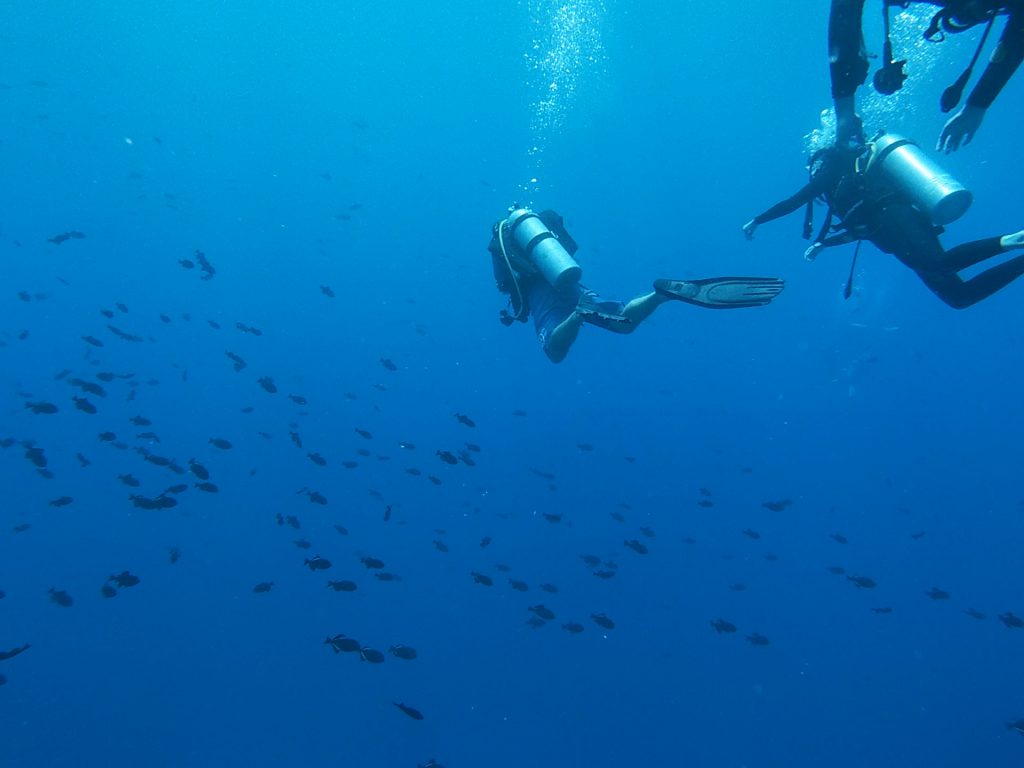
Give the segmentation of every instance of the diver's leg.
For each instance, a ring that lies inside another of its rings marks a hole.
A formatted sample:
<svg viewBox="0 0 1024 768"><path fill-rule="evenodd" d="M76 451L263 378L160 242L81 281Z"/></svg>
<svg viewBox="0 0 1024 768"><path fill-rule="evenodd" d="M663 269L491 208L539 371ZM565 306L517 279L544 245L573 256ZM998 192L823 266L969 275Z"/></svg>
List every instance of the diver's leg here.
<svg viewBox="0 0 1024 768"><path fill-rule="evenodd" d="M612 329L620 333L631 333L641 323L645 320L660 306L671 299L656 292L652 292L633 299L627 303L622 311L622 316L626 318L629 322Z"/></svg>
<svg viewBox="0 0 1024 768"><path fill-rule="evenodd" d="M1009 234L1006 238L994 237L987 238L962 244L948 250L940 261L942 269L957 272L1000 254L1017 246L1004 247L1003 240L1017 236Z"/></svg>
<svg viewBox="0 0 1024 768"><path fill-rule="evenodd" d="M956 309L963 309L971 306L997 292L1024 274L1024 256L1019 256L991 268L966 281L962 280L956 273L918 273L922 280L943 302Z"/></svg>
<svg viewBox="0 0 1024 768"><path fill-rule="evenodd" d="M578 313L572 312L569 316L552 330L544 340L543 349L550 360L554 363L558 363L564 360L578 335L582 324L582 318Z"/></svg>

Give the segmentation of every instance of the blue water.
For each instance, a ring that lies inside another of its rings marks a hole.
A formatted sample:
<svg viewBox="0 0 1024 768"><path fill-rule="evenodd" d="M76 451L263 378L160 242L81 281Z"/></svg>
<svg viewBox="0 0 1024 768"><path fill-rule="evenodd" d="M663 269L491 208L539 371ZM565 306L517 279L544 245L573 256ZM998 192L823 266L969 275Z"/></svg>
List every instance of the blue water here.
<svg viewBox="0 0 1024 768"><path fill-rule="evenodd" d="M907 269L867 245L861 253L852 299L843 299L850 249L803 261L798 216L765 227L747 244L739 225L803 183L806 150L829 102L824 3L683 4L668 2L389 3L8 3L0 13L0 270L0 437L17 441L0 452L0 650L32 646L0 664L0 766L409 766L727 766L1019 765L1024 741L1003 724L1024 717L1021 631L996 620L1021 602L1021 283L962 313L945 308ZM630 337L585 327L565 364L550 364L528 326L502 327L486 247L491 227L512 201L559 209L578 243L588 285L626 300L658 278L760 273L786 278L787 290L771 307L726 314L670 304ZM1020 77L1002 93L973 145L942 161L975 192L976 205L945 237L949 244L1020 229ZM917 52L914 88L865 117L932 144L942 125L937 96L967 62L973 41ZM197 489L198 478L146 462L142 453L206 465L219 492ZM324 638L342 633L386 654L382 665L330 650ZM136 509L128 495L152 497L185 482L173 509ZM142 581L103 598L104 580L127 569ZM178 263L200 250L217 270L212 280ZM381 581L359 559L376 556L401 580ZM557 615L540 629L525 623L538 603ZM31 444L46 451L48 479L24 455ZM580 555L596 555L615 577L597 579ZM437 451L464 452L476 465L443 463ZM83 393L71 379L103 384L105 397ZM53 402L59 413L33 415L25 402ZM312 573L302 562L319 553L333 568ZM831 566L878 583L860 590ZM326 588L327 579L357 581L355 593ZM411 662L386 652L400 643L417 649ZM48 589L66 590L74 606L52 603ZM72 396L88 397L99 413L77 411ZM248 363L236 373L226 351Z"/></svg>

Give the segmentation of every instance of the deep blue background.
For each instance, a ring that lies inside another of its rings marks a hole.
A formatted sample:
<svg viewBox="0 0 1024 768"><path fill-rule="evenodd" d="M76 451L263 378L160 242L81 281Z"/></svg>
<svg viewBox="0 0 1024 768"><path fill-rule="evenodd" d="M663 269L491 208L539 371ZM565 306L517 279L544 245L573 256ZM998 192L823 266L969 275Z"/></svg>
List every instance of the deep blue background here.
<svg viewBox="0 0 1024 768"><path fill-rule="evenodd" d="M828 102L824 3L569 2L579 25L545 33L558 3L301 3L7 3L0 15L0 393L0 434L45 447L54 479L39 477L17 444L0 453L0 650L31 642L31 650L0 665L0 762L5 766L410 766L435 758L446 766L588 765L857 766L1018 765L1024 742L1002 724L1024 716L1020 660L1024 631L1004 628L995 614L1024 608L1021 592L1021 284L960 314L939 303L903 266L866 246L852 299L842 300L850 249L803 262L798 217L762 228L748 245L739 224L803 183L808 136ZM527 327L502 328L486 248L490 227L513 199L560 210L578 242L588 284L620 299L648 290L652 278L778 273L788 289L770 308L728 314L669 305L630 338L585 328L567 363L551 366ZM1021 221L1020 77L1003 92L974 144L944 162L976 193L975 207L946 235L949 243L1017 230ZM937 96L969 59L973 40L916 48L916 31L899 38L918 65L908 91L864 115L931 145L943 123ZM134 414L153 419L157 454L208 464L221 493L184 492L175 510L134 510L116 474L134 472L148 496L182 480L96 438L108 429L135 447ZM531 60L582 40L590 65L562 57L577 87L556 99L562 125L541 131L534 118L545 87ZM339 631L377 648L409 643L421 658L370 665L321 644ZM136 375L110 384L95 416L75 411L62 369L91 380L99 370ZM317 551L335 562L327 577L357 579L359 592L337 595L301 563ZM481 445L477 467L444 465L433 453L467 441ZM201 248L219 270L210 282L176 263ZM143 582L104 601L102 580L127 568ZM618 564L617 577L599 581L578 557L590 552ZM403 581L377 582L358 556L379 556ZM870 592L826 571L835 564L879 582ZM533 630L526 607L543 601L558 619ZM63 610L46 599L50 586L69 591L76 605ZM25 399L54 401L60 414L32 416ZM108 321L147 340L124 343L105 330ZM274 525L276 513L299 515L302 531ZM87 234L56 247L46 239L69 229ZM422 723L403 717L393 700L422 709ZM295 493L306 486L327 495L324 508ZM604 632L587 617L605 611L618 625ZM740 630L719 636L708 624L722 616ZM637 536L651 548L641 557L621 544ZM244 356L249 367L233 373L225 349ZM273 375L282 392L270 396L255 381ZM471 569L496 578L491 589L472 584ZM767 648L743 641L755 630L772 639ZM870 2L869 46L881 47ZM228 453L207 444L215 435L235 443ZM935 585L952 593L947 602L924 596ZM559 629L571 619L587 625L579 636ZM236 321L263 329L259 338L235 330ZM509 589L509 576L529 582L526 595ZM783 513L761 503L791 498Z"/></svg>

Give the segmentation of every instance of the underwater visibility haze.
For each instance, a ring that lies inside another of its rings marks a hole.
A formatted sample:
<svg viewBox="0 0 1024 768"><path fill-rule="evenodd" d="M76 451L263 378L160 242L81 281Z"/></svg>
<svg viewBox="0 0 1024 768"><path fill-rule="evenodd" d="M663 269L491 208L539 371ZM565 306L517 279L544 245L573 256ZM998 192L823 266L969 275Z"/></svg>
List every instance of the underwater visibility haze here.
<svg viewBox="0 0 1024 768"><path fill-rule="evenodd" d="M1022 282L961 313L944 305L896 260L865 243L851 274L852 243L805 262L797 215L744 240L742 222L806 182L808 153L832 140L825 3L526 0L505 3L181 2L60 1L0 7L0 481L0 764L6 768L121 766L353 766L458 768L544 766L1002 766L1024 761L1022 426ZM713 313L672 301L628 337L585 325L566 362L552 366L529 324L503 327L487 241L514 204L561 213L589 287L621 301L651 291L652 280L732 275L779 276L787 287L769 306ZM865 128L909 135L975 194L973 207L942 236L948 245L1022 229L1021 79L1010 81L973 142L950 156L932 151L945 119L936 104L978 44L973 32L932 46L919 38L927 12L901 8L897 47L909 61L906 89L886 100L862 90ZM864 37L872 53L881 49L881 4L869 0Z"/></svg>

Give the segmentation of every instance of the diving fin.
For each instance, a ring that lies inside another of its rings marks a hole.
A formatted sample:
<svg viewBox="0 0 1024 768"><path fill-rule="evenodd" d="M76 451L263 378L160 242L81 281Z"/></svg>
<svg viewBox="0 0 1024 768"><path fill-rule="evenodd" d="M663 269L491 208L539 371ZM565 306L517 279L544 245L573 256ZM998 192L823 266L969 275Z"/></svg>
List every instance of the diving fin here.
<svg viewBox="0 0 1024 768"><path fill-rule="evenodd" d="M721 309L752 307L766 305L784 289L784 281L776 278L752 277L721 277L696 280L679 280L659 279L654 282L655 291L662 296L703 307Z"/></svg>

